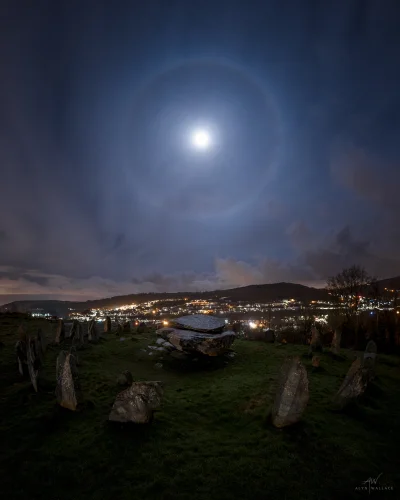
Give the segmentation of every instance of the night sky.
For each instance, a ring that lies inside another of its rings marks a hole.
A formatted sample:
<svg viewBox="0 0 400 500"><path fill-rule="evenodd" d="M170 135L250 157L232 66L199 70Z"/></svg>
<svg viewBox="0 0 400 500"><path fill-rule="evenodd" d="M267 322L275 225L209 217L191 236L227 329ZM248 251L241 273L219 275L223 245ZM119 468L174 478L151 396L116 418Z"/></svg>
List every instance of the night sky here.
<svg viewBox="0 0 400 500"><path fill-rule="evenodd" d="M5 0L0 9L0 303L25 297L87 299L143 291L203 290L282 281L319 285L346 265L359 264L380 278L400 275L400 69L400 5L398 0L287 0L121 1ZM197 127L206 127L213 141L209 150L196 150L189 141L190 133Z"/></svg>

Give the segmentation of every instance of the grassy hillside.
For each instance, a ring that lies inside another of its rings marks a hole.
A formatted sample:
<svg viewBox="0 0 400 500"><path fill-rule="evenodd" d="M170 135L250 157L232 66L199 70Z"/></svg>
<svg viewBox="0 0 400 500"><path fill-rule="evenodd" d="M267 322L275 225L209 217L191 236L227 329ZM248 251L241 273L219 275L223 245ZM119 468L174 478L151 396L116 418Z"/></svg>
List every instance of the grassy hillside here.
<svg viewBox="0 0 400 500"><path fill-rule="evenodd" d="M277 430L268 423L268 411L275 392L278 369L287 354L304 354L304 346L278 346L240 340L235 342L236 357L227 364L198 368L194 362L188 368L175 359L158 370L154 365L159 359L141 350L153 340L154 333L121 342L114 336L79 352L80 364L79 369L85 400L81 411L73 413L58 407L55 402L55 364L58 348L50 347L46 354L46 365L40 381L40 392L35 394L29 383L20 379L14 357L16 320L4 318L0 324L0 340L5 344L0 350L0 481L2 497L9 499L116 499L120 500L147 499L181 500L186 499L307 499L365 498L368 493L354 491L362 482L381 473L380 483L394 486L395 492L379 492L379 498L397 498L400 490L398 463L400 436L400 359L387 356L380 357L377 377L364 400L345 414L336 414L329 411L330 399L340 385L354 355L347 351L345 361L334 361L324 353L321 362L326 371L313 372L309 360L305 360L309 375L311 394L309 406L302 422L293 428ZM115 381L122 370L130 370L136 380L161 380L166 383L163 404L151 426L124 428L108 423L107 418L116 395L121 389ZM28 325L34 330L41 322L31 320ZM42 323L49 335L52 324Z"/></svg>

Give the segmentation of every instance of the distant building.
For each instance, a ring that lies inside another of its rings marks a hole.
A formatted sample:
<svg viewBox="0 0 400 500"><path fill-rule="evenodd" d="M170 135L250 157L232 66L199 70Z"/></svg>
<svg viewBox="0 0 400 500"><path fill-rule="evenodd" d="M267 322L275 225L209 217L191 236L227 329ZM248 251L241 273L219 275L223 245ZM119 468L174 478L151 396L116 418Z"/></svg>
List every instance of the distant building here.
<svg viewBox="0 0 400 500"><path fill-rule="evenodd" d="M47 318L51 316L50 313L47 312L46 313L44 309L40 308L34 308L36 309L31 309L30 313L32 317L38 317Z"/></svg>

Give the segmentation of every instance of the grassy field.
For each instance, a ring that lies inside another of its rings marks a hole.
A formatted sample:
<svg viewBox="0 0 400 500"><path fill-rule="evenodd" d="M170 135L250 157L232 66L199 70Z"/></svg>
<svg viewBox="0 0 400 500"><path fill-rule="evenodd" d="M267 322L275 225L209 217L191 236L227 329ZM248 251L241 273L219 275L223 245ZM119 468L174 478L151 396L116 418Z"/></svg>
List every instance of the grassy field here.
<svg viewBox="0 0 400 500"><path fill-rule="evenodd" d="M194 362L188 367L177 360L169 362L162 360L163 369L156 369L158 358L141 350L156 338L154 334L136 335L137 341L121 341L112 335L100 343L79 351L79 371L84 397L82 408L78 413L58 408L54 395L56 358L59 348L50 346L46 353L46 363L40 378L38 394L19 376L14 355L14 347L18 322L4 317L0 322L0 340L4 344L0 350L0 491L3 499L113 499L117 500L148 499L180 500L185 499L308 499L367 498L369 491L355 491L364 481L382 474L378 485L394 487L394 491L370 492L378 498L400 498L399 456L400 434L400 358L381 355L377 369L377 378L362 401L342 415L330 411L330 400L338 388L355 354L347 351L343 361L333 361L327 353L322 355L320 372L314 372L309 359L303 358L309 374L311 397L303 421L292 428L277 430L268 422L268 412L274 396L279 368L286 355L305 354L306 346L279 346L239 340L233 345L237 355L226 364L199 369ZM135 380L161 380L166 384L162 406L151 425L125 428L108 423L108 415L117 393L121 390L116 381L122 370L131 370ZM42 322L42 328L50 335L53 324ZM41 323L32 319L28 325L33 331Z"/></svg>

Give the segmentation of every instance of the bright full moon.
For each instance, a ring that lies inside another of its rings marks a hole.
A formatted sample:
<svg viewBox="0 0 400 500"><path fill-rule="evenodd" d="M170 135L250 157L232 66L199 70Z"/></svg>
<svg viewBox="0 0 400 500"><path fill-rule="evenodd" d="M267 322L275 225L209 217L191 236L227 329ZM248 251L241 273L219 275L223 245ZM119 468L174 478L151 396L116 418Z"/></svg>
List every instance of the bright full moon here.
<svg viewBox="0 0 400 500"><path fill-rule="evenodd" d="M192 145L197 149L202 150L208 150L211 145L211 139L210 135L207 130L203 129L197 129L193 131L191 138Z"/></svg>

